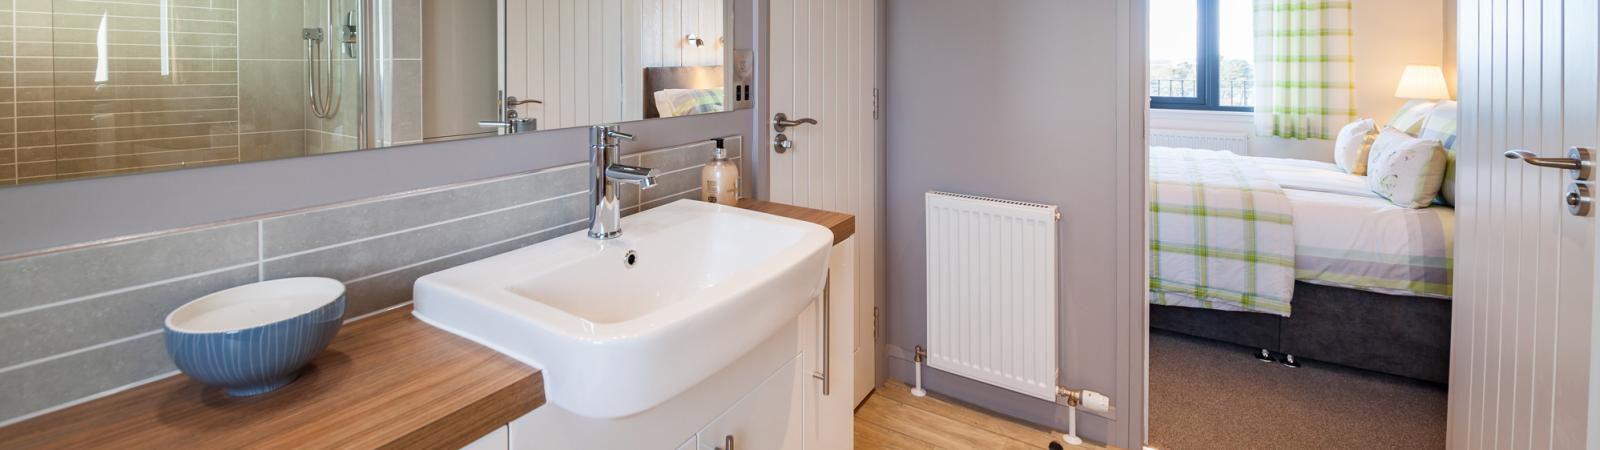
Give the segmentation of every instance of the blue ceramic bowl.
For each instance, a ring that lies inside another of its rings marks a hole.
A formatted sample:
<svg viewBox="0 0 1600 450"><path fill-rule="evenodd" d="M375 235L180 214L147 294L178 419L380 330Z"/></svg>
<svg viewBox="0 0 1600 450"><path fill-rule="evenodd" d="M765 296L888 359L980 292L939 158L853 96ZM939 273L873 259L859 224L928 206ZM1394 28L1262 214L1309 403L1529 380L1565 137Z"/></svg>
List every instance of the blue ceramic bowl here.
<svg viewBox="0 0 1600 450"><path fill-rule="evenodd" d="M346 302L344 285L340 281L324 278L289 278L244 285L208 295L177 308L165 320L165 334L167 350L179 369L192 378L205 384L223 388L228 395L239 397L258 395L283 387L294 380L303 366L324 350L337 333L343 321Z"/></svg>

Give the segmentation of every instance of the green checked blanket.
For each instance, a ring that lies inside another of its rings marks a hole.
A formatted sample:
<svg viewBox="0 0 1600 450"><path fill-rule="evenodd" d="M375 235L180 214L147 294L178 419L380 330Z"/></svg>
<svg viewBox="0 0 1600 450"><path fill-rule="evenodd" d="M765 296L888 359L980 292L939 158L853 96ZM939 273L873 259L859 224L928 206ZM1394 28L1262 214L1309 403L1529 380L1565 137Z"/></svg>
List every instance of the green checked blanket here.
<svg viewBox="0 0 1600 450"><path fill-rule="evenodd" d="M1228 152L1152 146L1150 158L1151 192L1151 302L1157 304L1289 315L1295 277L1295 248L1291 206L1282 188L1248 160Z"/></svg>

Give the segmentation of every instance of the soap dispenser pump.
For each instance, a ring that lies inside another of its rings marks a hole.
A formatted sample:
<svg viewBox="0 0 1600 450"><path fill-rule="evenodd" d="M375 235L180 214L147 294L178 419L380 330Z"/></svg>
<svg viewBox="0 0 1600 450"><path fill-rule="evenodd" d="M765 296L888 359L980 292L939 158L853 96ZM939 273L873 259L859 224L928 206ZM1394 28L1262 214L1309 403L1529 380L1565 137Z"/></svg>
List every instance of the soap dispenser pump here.
<svg viewBox="0 0 1600 450"><path fill-rule="evenodd" d="M708 162L702 169L702 185L701 200L707 202L728 205L736 205L739 195L739 170L737 165L729 160L724 139L714 139L715 147L712 161Z"/></svg>

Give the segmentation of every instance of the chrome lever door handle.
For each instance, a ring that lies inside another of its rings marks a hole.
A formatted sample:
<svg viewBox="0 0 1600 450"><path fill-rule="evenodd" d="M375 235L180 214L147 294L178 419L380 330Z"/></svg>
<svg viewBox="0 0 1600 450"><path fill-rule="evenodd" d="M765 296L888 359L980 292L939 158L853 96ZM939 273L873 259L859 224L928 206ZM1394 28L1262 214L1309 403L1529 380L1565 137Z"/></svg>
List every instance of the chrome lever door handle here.
<svg viewBox="0 0 1600 450"><path fill-rule="evenodd" d="M1504 152L1504 156L1509 159L1518 159L1535 166L1560 169L1569 171L1573 179L1580 181L1592 180L1594 163L1593 150L1585 147L1573 147L1568 150L1567 158L1549 158L1539 157L1534 153L1526 150L1516 149Z"/></svg>
<svg viewBox="0 0 1600 450"><path fill-rule="evenodd" d="M801 125L810 124L814 125L819 123L817 120L809 118L803 118L795 120L790 120L785 113L778 113L774 116L773 123L774 131L781 133L789 128Z"/></svg>
<svg viewBox="0 0 1600 450"><path fill-rule="evenodd" d="M527 99L519 99L514 96L509 96L504 99L505 106L509 107L513 107L525 104L543 104L543 102L539 100Z"/></svg>

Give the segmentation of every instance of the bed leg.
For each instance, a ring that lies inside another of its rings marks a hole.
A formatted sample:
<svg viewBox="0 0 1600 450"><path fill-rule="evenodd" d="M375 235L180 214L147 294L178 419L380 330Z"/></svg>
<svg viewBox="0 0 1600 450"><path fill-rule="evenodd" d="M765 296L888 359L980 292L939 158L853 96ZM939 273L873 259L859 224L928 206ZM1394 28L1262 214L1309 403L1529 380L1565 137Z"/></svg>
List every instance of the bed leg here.
<svg viewBox="0 0 1600 450"><path fill-rule="evenodd" d="M1253 356L1260 361L1269 363L1276 362L1272 355L1270 351L1266 349L1261 349Z"/></svg>
<svg viewBox="0 0 1600 450"><path fill-rule="evenodd" d="M1299 368L1301 365L1295 358L1292 354L1286 354L1281 362L1284 366L1294 368Z"/></svg>

